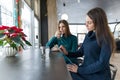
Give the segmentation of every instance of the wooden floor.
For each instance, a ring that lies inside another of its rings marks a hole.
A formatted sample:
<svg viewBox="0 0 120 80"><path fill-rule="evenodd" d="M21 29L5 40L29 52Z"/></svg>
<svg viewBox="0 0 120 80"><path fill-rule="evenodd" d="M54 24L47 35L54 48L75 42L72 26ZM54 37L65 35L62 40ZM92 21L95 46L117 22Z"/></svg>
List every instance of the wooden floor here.
<svg viewBox="0 0 120 80"><path fill-rule="evenodd" d="M119 53L115 53L113 57L111 58L111 62L110 63L114 64L117 68L117 73L115 79L116 80L120 80L120 51Z"/></svg>

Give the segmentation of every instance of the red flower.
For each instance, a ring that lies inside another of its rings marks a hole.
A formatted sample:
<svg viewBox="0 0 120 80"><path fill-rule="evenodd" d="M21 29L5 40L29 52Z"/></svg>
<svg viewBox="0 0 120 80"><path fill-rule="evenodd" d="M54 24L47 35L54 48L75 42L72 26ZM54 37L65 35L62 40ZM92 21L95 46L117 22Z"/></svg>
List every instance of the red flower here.
<svg viewBox="0 0 120 80"><path fill-rule="evenodd" d="M3 26L4 25L0 26L0 42L1 42L0 46L5 46L5 45L8 45L16 49L16 50L19 49L17 48L18 46L22 46L23 49L25 44L31 46L32 46L31 43L25 39L26 35L24 34L24 32L22 32L24 30L15 26L11 26L10 28L9 26ZM24 44L24 43L26 43Z"/></svg>
<svg viewBox="0 0 120 80"><path fill-rule="evenodd" d="M24 30L20 28L15 27L17 26L13 26L8 28L10 29L8 30L14 30L14 32L19 33Z"/></svg>
<svg viewBox="0 0 120 80"><path fill-rule="evenodd" d="M12 37L17 37L19 35L17 33L13 33L9 36Z"/></svg>
<svg viewBox="0 0 120 80"><path fill-rule="evenodd" d="M20 32L20 35L26 37L28 37L22 32Z"/></svg>
<svg viewBox="0 0 120 80"><path fill-rule="evenodd" d="M0 30L4 30L10 28L7 26L0 26Z"/></svg>
<svg viewBox="0 0 120 80"><path fill-rule="evenodd" d="M17 33L21 33L22 30L23 32L23 29L18 28L18 29L14 31Z"/></svg>
<svg viewBox="0 0 120 80"><path fill-rule="evenodd" d="M17 27L15 26L11 26L13 27L9 27L9 30L17 30Z"/></svg>
<svg viewBox="0 0 120 80"><path fill-rule="evenodd" d="M8 32L4 32L3 34L8 35L6 36L10 37L10 33Z"/></svg>

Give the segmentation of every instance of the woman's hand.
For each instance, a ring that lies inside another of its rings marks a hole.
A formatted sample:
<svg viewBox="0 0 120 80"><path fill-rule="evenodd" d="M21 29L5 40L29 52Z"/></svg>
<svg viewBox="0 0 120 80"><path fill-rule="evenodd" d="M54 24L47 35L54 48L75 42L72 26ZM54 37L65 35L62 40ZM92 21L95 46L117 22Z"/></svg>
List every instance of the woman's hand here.
<svg viewBox="0 0 120 80"><path fill-rule="evenodd" d="M55 37L57 37L59 39L61 37L61 33L58 29L55 33Z"/></svg>
<svg viewBox="0 0 120 80"><path fill-rule="evenodd" d="M67 68L69 72L70 71L76 73L77 73L78 67L76 64L67 64Z"/></svg>
<svg viewBox="0 0 120 80"><path fill-rule="evenodd" d="M64 46L61 45L59 48L60 52L62 52L66 55L68 55L68 51L66 50Z"/></svg>

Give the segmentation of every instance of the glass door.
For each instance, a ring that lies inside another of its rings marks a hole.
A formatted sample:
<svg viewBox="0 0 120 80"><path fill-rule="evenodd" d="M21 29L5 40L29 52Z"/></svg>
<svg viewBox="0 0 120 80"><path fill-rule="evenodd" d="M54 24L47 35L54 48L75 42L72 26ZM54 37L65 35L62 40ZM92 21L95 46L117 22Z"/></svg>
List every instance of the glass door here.
<svg viewBox="0 0 120 80"><path fill-rule="evenodd" d="M35 35L34 40L35 48L38 48L39 46L39 35L38 37L39 33L38 31L39 27L38 29L39 25L38 21L36 17L34 17L35 27Z"/></svg>

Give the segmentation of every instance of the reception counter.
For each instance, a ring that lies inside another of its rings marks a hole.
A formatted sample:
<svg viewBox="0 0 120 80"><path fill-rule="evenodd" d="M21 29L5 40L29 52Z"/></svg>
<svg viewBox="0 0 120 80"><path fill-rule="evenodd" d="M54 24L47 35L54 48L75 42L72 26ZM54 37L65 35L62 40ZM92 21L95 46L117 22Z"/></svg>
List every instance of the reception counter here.
<svg viewBox="0 0 120 80"><path fill-rule="evenodd" d="M58 55L62 53L56 52L52 52L50 53L50 57L48 58L44 58L46 57L41 56L41 53L39 49L27 49L29 50L25 50L21 53L19 53L14 57L0 57L0 80L72 80L72 79L69 72L66 67L66 64L62 56Z"/></svg>

